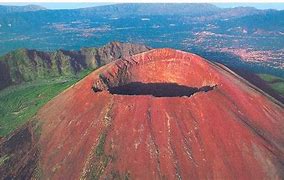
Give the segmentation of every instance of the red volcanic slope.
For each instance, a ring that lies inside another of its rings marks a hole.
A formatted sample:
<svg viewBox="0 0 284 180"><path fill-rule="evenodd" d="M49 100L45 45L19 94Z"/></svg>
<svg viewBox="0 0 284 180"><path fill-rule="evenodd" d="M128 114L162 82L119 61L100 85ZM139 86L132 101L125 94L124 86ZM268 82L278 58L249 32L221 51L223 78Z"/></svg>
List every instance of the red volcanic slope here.
<svg viewBox="0 0 284 180"><path fill-rule="evenodd" d="M52 179L107 178L156 179L189 179L283 179L284 149L284 114L283 105L271 99L262 92L223 66L214 64L196 55L171 49L156 49L127 58L115 61L95 71L75 85L65 91L51 101L40 110L38 117L43 123L40 144L41 149L40 162L43 177ZM183 86L200 88L206 86L216 86L210 90L197 92L188 97L156 97L149 95L124 95L112 94L107 90L111 88L125 85L132 82L149 83L176 83Z"/></svg>

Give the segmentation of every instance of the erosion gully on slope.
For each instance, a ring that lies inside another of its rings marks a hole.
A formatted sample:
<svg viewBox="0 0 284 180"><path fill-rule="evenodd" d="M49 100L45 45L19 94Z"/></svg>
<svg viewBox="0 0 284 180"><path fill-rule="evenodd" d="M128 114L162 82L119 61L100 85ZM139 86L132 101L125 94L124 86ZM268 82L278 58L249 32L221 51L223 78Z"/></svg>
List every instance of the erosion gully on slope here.
<svg viewBox="0 0 284 180"><path fill-rule="evenodd" d="M200 92L207 92L212 90L218 85L208 86L203 86L199 88L195 87L190 87L182 85L180 85L176 83L149 83L135 82L131 82L129 83L124 85L112 87L110 87L106 90L108 91L112 94L119 95L151 95L155 97L182 97L184 96L189 97L194 94ZM103 91L104 90L94 87L93 88L94 93Z"/></svg>

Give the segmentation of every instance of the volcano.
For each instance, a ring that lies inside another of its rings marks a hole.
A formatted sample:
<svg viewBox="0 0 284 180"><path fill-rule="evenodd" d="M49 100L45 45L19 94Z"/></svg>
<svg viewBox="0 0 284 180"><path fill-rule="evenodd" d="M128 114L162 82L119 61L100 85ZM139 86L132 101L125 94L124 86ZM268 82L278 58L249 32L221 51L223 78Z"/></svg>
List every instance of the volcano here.
<svg viewBox="0 0 284 180"><path fill-rule="evenodd" d="M37 118L42 124L39 142L39 167L41 176L47 179L181 179L278 179L284 178L284 114L283 105L249 83L227 68L219 64L212 63L194 54L166 48L152 50L136 55L116 60L93 72L82 80L66 90L44 106L37 114Z"/></svg>

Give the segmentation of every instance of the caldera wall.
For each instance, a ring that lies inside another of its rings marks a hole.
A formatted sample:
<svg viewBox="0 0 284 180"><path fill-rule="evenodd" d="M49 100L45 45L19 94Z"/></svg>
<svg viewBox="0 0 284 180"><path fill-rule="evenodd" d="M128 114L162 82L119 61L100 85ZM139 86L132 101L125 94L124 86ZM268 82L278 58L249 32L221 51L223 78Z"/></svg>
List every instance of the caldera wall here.
<svg viewBox="0 0 284 180"><path fill-rule="evenodd" d="M144 84L149 83L163 83L167 84L171 83L180 85L192 88L201 88L205 86L216 87L218 83L219 79L219 75L214 68L208 66L208 62L199 58L195 55L187 53L178 53L173 57L169 49L165 49L158 51L152 51L153 56L150 57L143 54L139 56L135 56L126 60L121 60L116 62L113 66L99 74L98 78L94 80L94 84L93 87L95 91L106 90L113 87L122 86L134 82L139 82ZM188 59L185 62L184 59Z"/></svg>

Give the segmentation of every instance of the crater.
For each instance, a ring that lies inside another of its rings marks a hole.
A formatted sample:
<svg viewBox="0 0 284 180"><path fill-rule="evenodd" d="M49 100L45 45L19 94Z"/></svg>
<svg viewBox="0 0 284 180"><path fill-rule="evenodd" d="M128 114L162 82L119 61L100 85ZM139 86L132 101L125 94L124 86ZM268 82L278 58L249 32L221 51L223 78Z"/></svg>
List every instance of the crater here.
<svg viewBox="0 0 284 180"><path fill-rule="evenodd" d="M107 66L98 73L93 83L92 88L95 93L102 91L106 91L114 95L137 96L140 95L149 95L155 97L190 97L196 93L212 91L219 83L220 78L216 70L212 68L204 61L198 57L190 54L176 53L173 51L162 50L157 53L155 53L150 56L141 55L116 61L111 65Z"/></svg>
<svg viewBox="0 0 284 180"><path fill-rule="evenodd" d="M209 86L203 86L198 88L196 87L190 87L182 85L180 85L176 83L150 83L134 82L130 82L130 83L119 86L111 87L107 89L111 94L118 95L126 95L130 96L145 95L150 95L156 97L189 97L196 93L201 92L207 92L213 90L216 86L217 85ZM93 88L94 92L99 92L103 90L97 88Z"/></svg>

